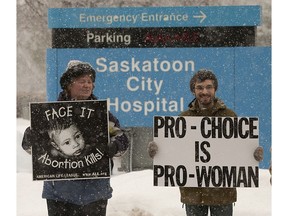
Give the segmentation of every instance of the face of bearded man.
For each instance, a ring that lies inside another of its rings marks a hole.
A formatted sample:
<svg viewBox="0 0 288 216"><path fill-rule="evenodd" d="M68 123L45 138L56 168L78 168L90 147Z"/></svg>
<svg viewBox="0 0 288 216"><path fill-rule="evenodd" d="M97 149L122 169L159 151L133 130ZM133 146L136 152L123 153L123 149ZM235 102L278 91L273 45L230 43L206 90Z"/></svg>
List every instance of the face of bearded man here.
<svg viewBox="0 0 288 216"><path fill-rule="evenodd" d="M213 81L208 79L201 82L196 82L194 92L195 97L198 102L200 107L203 108L209 108L213 106L213 102L215 98L215 93L216 93Z"/></svg>

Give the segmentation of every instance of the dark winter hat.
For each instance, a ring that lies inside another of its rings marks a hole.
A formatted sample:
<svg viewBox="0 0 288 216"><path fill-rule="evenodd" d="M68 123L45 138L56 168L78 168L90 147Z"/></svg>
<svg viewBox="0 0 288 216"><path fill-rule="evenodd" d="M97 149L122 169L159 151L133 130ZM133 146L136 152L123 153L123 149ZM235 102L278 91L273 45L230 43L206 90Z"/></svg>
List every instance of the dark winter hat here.
<svg viewBox="0 0 288 216"><path fill-rule="evenodd" d="M74 79L76 78L87 74L91 76L93 83L95 82L95 78L96 74L94 69L93 68L89 63L80 61L78 60L70 60L68 64L66 70L62 75L60 79L60 84L62 89L64 90L73 80Z"/></svg>

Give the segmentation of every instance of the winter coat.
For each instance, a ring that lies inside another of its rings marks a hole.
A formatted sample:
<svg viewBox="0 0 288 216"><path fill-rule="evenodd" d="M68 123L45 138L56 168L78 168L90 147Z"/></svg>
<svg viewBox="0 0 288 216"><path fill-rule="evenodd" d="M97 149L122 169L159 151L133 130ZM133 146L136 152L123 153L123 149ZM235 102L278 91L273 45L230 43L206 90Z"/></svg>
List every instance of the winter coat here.
<svg viewBox="0 0 288 216"><path fill-rule="evenodd" d="M44 181L43 191L42 194L42 198L49 199L66 202L79 205L84 205L100 200L106 200L112 197L112 189L110 185L110 178L100 178L98 179L72 180L46 181ZM128 147L128 139L126 135L121 131L118 119L109 112L109 125L110 139L115 145L113 149L113 155L121 156L127 149ZM25 131L22 143L22 148L28 152L31 152L31 148L33 140L33 134L29 127ZM68 99L62 91L59 96L58 101L69 101L69 97ZM97 98L93 95L91 95L90 100L97 100Z"/></svg>
<svg viewBox="0 0 288 216"><path fill-rule="evenodd" d="M180 187L181 201L182 203L190 205L215 205L230 204L237 201L237 193L236 188L208 188L186 187ZM214 102L214 106L212 108L203 110L200 109L197 100L192 101L189 105L189 109L185 111L180 114L182 116L214 116L223 117L227 116L232 117L236 117L236 114L232 110L228 109L224 103L220 100L216 98Z"/></svg>

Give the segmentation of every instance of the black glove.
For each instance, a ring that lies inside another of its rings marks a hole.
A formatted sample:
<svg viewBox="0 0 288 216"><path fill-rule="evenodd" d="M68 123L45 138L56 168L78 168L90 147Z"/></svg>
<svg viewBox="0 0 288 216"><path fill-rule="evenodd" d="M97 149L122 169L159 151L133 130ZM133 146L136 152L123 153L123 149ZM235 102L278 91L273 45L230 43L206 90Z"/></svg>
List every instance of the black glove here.
<svg viewBox="0 0 288 216"><path fill-rule="evenodd" d="M118 149L118 147L119 141L115 139L116 140L114 140L109 143L108 144L108 157L111 158L117 153Z"/></svg>
<svg viewBox="0 0 288 216"><path fill-rule="evenodd" d="M27 153L31 154L32 150L32 143L35 142L36 136L34 132L32 131L30 127L27 127L24 133L22 143L22 147Z"/></svg>

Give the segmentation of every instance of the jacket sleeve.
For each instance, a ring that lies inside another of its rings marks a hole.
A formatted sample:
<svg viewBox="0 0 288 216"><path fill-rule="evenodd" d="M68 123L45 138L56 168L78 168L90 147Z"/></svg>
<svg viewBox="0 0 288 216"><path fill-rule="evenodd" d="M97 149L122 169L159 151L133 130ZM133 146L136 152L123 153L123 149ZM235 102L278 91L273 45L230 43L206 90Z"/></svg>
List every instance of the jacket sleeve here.
<svg viewBox="0 0 288 216"><path fill-rule="evenodd" d="M109 150L108 151L109 157L113 158L111 157L117 156L115 157L121 156L125 153L129 146L129 142L128 138L124 132L123 129L121 129L119 121L114 115L109 112L109 128L110 142L108 145Z"/></svg>

